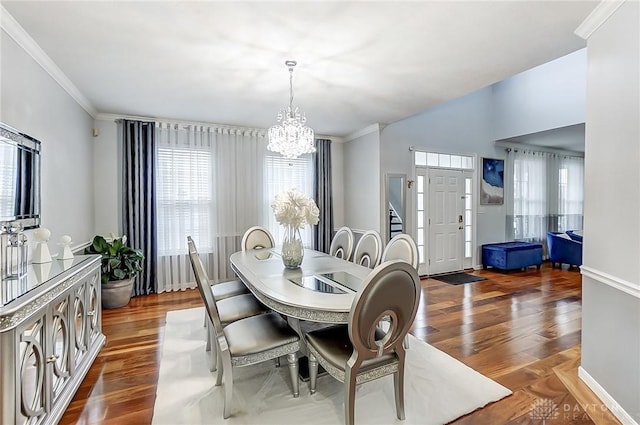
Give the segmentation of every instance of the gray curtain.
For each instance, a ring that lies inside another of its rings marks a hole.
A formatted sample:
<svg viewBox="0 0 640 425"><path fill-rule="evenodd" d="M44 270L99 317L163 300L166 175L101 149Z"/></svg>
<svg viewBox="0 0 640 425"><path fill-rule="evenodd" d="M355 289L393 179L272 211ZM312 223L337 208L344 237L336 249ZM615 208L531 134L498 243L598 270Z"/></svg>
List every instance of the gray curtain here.
<svg viewBox="0 0 640 425"><path fill-rule="evenodd" d="M123 234L127 236L127 244L133 248L141 249L145 255L144 266L144 271L138 274L133 290L132 296L143 295L157 292L156 275L156 258L157 248L155 194L155 152L154 123L128 120L121 120L119 124L122 137L123 148L122 189L122 212Z"/></svg>
<svg viewBox="0 0 640 425"><path fill-rule="evenodd" d="M316 139L316 152L314 155L314 199L320 211L319 223L314 229L314 247L316 250L328 253L331 242L333 230L333 210L332 189L331 166L331 140L325 139Z"/></svg>

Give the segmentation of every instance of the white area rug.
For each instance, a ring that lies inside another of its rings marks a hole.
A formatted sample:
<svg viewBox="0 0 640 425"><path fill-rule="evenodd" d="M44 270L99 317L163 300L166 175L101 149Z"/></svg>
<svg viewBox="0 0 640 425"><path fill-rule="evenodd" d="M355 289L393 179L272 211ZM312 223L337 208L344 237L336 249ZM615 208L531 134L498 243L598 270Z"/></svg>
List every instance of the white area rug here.
<svg viewBox="0 0 640 425"><path fill-rule="evenodd" d="M222 419L223 403L223 387L215 387L215 372L209 372L205 349L205 331L203 327L203 308L168 312L153 420L155 425L242 424L276 425L287 424L344 424L343 385L327 374L318 378L316 394L310 395L307 383L300 381L300 398L292 398L288 368L283 358L281 368L276 368L272 362L234 369L234 382L232 408L233 416L226 421ZM392 375L358 386L355 413L356 423L369 425L378 424L444 424L512 393L508 389L487 378L441 351L411 336L410 347L407 351L405 375L405 421L399 421L396 416Z"/></svg>

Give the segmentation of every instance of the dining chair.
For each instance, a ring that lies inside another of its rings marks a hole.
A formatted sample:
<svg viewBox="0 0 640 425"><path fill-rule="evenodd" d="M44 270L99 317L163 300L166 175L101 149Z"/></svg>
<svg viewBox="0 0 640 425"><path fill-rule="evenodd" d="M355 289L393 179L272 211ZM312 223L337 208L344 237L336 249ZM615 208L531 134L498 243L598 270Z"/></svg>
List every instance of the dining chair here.
<svg viewBox="0 0 640 425"><path fill-rule="evenodd" d="M241 247L243 251L254 249L274 248L275 244L274 239L270 232L265 228L261 226L253 226L246 231L243 236L241 243Z"/></svg>
<svg viewBox="0 0 640 425"><path fill-rule="evenodd" d="M385 248L382 255L381 262L382 263L386 261L398 259L410 263L417 271L419 259L418 250L413 238L407 234L402 233L397 235L391 239Z"/></svg>
<svg viewBox="0 0 640 425"><path fill-rule="evenodd" d="M265 313L269 311L266 307L257 300L239 280L209 285L213 298L218 307L221 323L225 326L235 321L256 315ZM212 348L213 334L213 330L210 322L205 312L205 326L207 329L207 337L205 349L207 352L211 352L210 368L211 372L216 370L217 356L216 350ZM220 287L226 284L232 285L238 281L246 291L242 292L238 291L233 296L220 290L216 296L216 290ZM194 275L197 273L192 259L192 255L197 257L198 261L202 264L200 257L194 242L190 236L187 237L191 262ZM228 296L220 296L221 293Z"/></svg>
<svg viewBox="0 0 640 425"><path fill-rule="evenodd" d="M223 416L226 420L231 414L231 405L233 386L233 367L241 367L276 359L283 355L287 356L292 386L293 397L299 397L298 367L296 354L300 348L300 337L286 322L279 314L272 312L245 318L235 321L224 326L220 318L219 303L215 302L209 285L207 276L199 256L191 249L191 245L189 254L196 277L196 281L204 303L207 314L213 326L216 341L215 348L219 351L217 357L217 369L216 386L220 386L224 379L224 403Z"/></svg>
<svg viewBox="0 0 640 425"><path fill-rule="evenodd" d="M364 383L393 373L394 377L396 412L398 419L403 420L405 416L404 407L404 386L405 350L402 343L415 318L420 298L420 281L415 268L400 259L379 265L368 275L352 304L348 325L339 325L308 332L305 336L309 353L310 391L313 395L316 391L318 363L332 376L344 384L345 425L354 425L356 385ZM377 326L383 316L391 317L387 330L382 330Z"/></svg>
<svg viewBox="0 0 640 425"><path fill-rule="evenodd" d="M356 245L352 261L357 264L373 269L379 264L383 250L383 243L380 235L377 231L371 230L364 233Z"/></svg>
<svg viewBox="0 0 640 425"><path fill-rule="evenodd" d="M339 229L338 230L332 240L329 251L329 255L349 261L352 253L353 248L353 244L354 238L352 230L348 227L344 226Z"/></svg>

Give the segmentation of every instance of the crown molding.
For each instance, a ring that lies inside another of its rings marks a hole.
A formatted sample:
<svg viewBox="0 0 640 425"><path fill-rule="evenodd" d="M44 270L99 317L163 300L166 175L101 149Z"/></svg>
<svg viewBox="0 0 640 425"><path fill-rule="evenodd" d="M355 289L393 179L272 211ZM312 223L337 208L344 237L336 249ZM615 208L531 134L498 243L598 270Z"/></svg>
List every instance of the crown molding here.
<svg viewBox="0 0 640 425"><path fill-rule="evenodd" d="M365 135L376 132L380 132L382 129L380 124L379 123L375 123L364 128L356 131L350 134L344 138L346 142L348 142L352 140L354 140Z"/></svg>
<svg viewBox="0 0 640 425"><path fill-rule="evenodd" d="M95 118L97 111L88 100L55 63L42 49L37 43L9 13L1 4L0 7L0 27L28 54L74 99L89 115Z"/></svg>
<svg viewBox="0 0 640 425"><path fill-rule="evenodd" d="M574 32L576 35L586 40L626 1L624 0L602 0L577 28Z"/></svg>

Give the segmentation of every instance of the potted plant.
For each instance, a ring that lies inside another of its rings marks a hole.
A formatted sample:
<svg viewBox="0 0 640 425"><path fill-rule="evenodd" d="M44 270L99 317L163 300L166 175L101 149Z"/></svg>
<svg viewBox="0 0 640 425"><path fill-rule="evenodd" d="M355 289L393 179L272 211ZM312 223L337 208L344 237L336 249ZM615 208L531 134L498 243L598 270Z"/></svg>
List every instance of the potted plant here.
<svg viewBox="0 0 640 425"><path fill-rule="evenodd" d="M117 238L112 235L111 242L109 242L102 236L94 236L92 244L85 249L85 254L99 254L102 256L101 269L101 286L102 306L107 309L118 308L127 305L130 299L135 278L138 272L143 270L143 265L144 256L141 250L128 247L126 244L126 236Z"/></svg>

